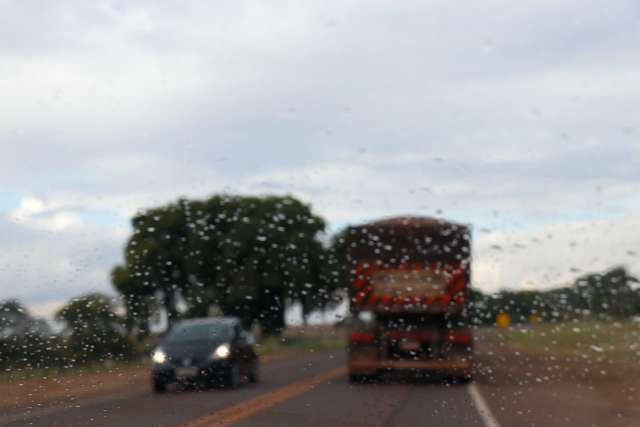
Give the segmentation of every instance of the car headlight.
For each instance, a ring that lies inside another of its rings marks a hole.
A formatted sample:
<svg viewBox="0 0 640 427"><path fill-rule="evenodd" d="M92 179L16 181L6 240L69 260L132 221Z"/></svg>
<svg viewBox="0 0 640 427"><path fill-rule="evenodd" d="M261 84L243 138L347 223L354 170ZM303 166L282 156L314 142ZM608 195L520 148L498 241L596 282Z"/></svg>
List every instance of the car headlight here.
<svg viewBox="0 0 640 427"><path fill-rule="evenodd" d="M152 354L152 360L154 363L161 364L165 363L167 359L166 353L165 353L160 349L156 349Z"/></svg>
<svg viewBox="0 0 640 427"><path fill-rule="evenodd" d="M225 359L230 356L230 348L229 344L222 344L217 347L213 353L212 357L214 360Z"/></svg>

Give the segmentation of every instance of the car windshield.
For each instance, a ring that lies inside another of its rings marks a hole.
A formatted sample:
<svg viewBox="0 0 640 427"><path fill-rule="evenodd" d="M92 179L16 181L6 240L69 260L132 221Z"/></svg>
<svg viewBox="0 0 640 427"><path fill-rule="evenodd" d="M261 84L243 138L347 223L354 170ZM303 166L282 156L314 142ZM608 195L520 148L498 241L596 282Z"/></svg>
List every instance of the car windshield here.
<svg viewBox="0 0 640 427"><path fill-rule="evenodd" d="M177 343L193 341L221 341L231 339L231 329L228 325L212 323L214 324L191 324L177 325L170 331L165 340L167 343Z"/></svg>
<svg viewBox="0 0 640 427"><path fill-rule="evenodd" d="M640 427L640 0L345 0L173 0L0 0L0 427L95 426L302 426Z"/></svg>

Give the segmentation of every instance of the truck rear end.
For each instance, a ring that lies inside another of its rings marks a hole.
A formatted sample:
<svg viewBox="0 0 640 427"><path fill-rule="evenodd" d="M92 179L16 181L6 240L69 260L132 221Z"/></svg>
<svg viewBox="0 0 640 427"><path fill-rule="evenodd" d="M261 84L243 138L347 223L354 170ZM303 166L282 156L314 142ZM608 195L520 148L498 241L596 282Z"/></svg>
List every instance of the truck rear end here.
<svg viewBox="0 0 640 427"><path fill-rule="evenodd" d="M351 380L362 380L390 370L430 372L465 380L471 379L473 338L466 314L471 263L470 230L468 226L435 219L419 217L398 217L349 228L346 232L347 258L351 272L350 294L353 323L349 335L349 374Z"/></svg>

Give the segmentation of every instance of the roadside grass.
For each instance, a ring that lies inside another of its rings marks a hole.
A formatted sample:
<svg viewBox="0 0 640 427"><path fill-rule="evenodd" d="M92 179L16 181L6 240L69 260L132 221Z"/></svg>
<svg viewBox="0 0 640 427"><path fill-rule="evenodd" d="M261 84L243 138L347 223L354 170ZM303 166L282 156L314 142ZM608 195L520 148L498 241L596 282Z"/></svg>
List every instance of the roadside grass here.
<svg viewBox="0 0 640 427"><path fill-rule="evenodd" d="M314 326L306 328L300 327L286 329L280 337L267 337L258 341L256 347L260 356L269 356L288 353L305 351L309 352L340 349L345 347L346 342L342 330L337 330L330 326Z"/></svg>
<svg viewBox="0 0 640 427"><path fill-rule="evenodd" d="M18 383L32 379L42 379L46 380L50 378L77 377L77 376L97 374L121 374L147 367L146 361L142 359L133 359L135 360L119 361L96 362L80 365L71 365L64 367L19 367L7 369L0 373L0 384L13 383Z"/></svg>
<svg viewBox="0 0 640 427"><path fill-rule="evenodd" d="M158 344L160 338L152 336L139 343L134 343L134 352L132 356L122 359L109 359L101 361L93 361L85 363L61 362L56 366L45 367L39 366L14 366L0 371L0 384L14 383L31 379L40 379L73 377L77 376L99 374L113 374L120 375L126 372L131 372L149 367L149 356L151 352Z"/></svg>
<svg viewBox="0 0 640 427"><path fill-rule="evenodd" d="M506 329L491 329L480 335L489 343L507 347L515 351L573 357L598 361L607 361L637 364L640 360L640 324L631 322L584 320L577 320L572 322L558 323L544 323L536 325L513 325Z"/></svg>

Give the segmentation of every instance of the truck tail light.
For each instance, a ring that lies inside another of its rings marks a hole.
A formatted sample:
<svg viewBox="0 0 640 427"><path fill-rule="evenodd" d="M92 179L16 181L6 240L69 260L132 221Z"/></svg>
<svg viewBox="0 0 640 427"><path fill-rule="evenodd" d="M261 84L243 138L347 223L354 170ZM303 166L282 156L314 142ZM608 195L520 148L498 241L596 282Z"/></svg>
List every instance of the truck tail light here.
<svg viewBox="0 0 640 427"><path fill-rule="evenodd" d="M374 341L374 335L370 333L362 332L352 332L350 336L350 342L353 343L363 344L366 343L373 343Z"/></svg>
<svg viewBox="0 0 640 427"><path fill-rule="evenodd" d="M471 331L467 330L463 330L459 331L455 331L451 332L447 335L447 341L454 344L466 345L470 345L472 341L472 336Z"/></svg>

